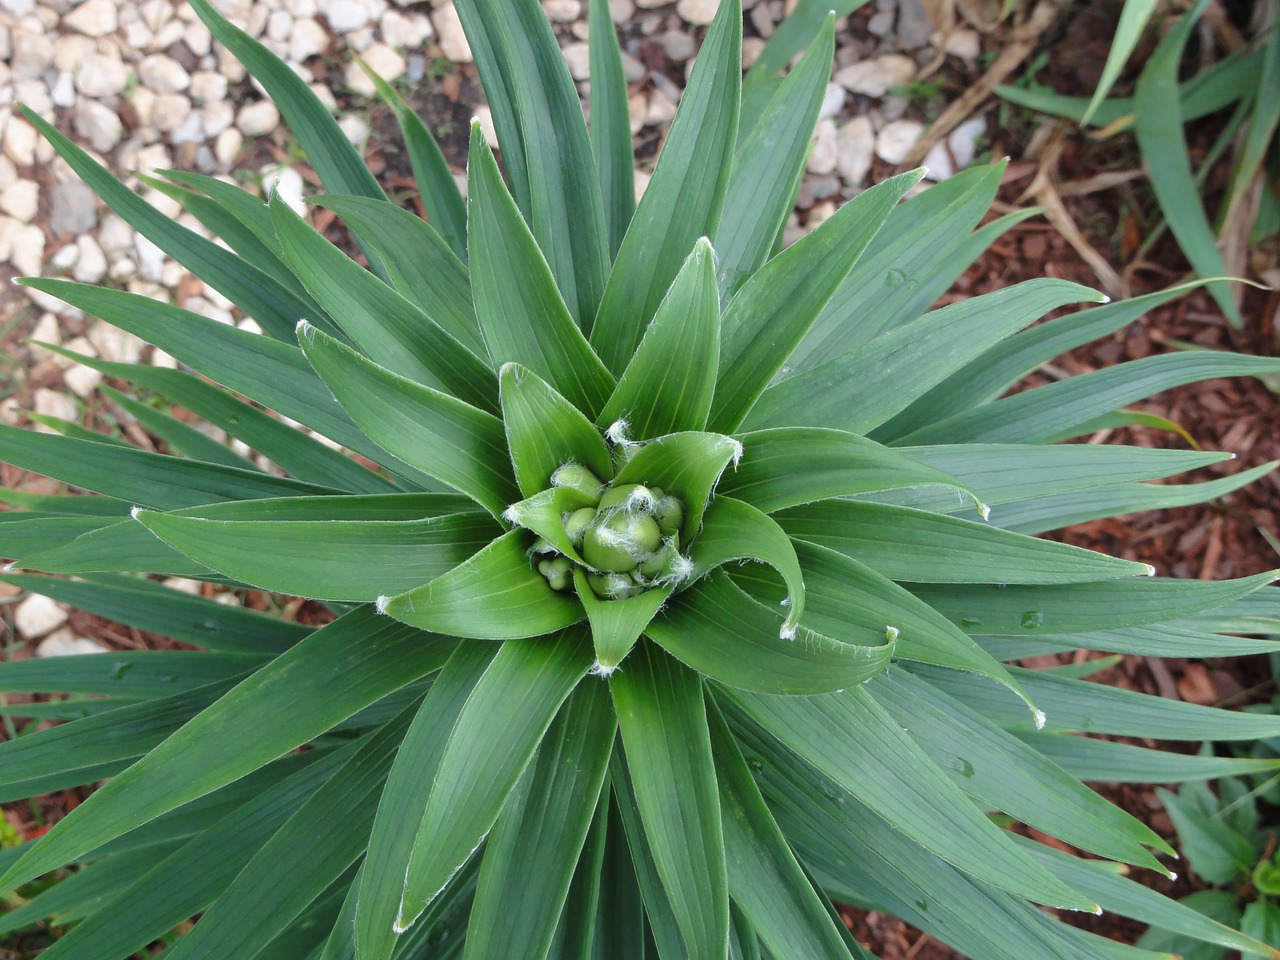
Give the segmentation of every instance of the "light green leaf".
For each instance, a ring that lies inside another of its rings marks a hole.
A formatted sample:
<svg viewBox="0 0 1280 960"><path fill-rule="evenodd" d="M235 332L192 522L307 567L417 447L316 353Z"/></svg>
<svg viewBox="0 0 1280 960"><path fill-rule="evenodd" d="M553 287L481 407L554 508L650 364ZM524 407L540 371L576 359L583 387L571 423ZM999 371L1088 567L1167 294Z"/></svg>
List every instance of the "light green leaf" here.
<svg viewBox="0 0 1280 960"><path fill-rule="evenodd" d="M707 710L723 823L730 894L772 953L780 957L834 960L849 960L851 954L821 901L815 893L759 791L735 739L712 698Z"/></svg>
<svg viewBox="0 0 1280 960"><path fill-rule="evenodd" d="M768 694L808 695L856 686L887 667L895 649L892 641L873 647L835 638L854 635L863 640L862 623L838 631L831 629L836 624L823 623L823 633L801 624L792 640L780 636L786 629L784 618L736 586L723 571L717 571L681 593L664 612L645 627L645 634L696 671L727 685ZM884 626L864 639L885 639Z"/></svg>
<svg viewBox="0 0 1280 960"><path fill-rule="evenodd" d="M650 644L643 644L631 656L626 667L609 678L636 803L654 863L690 957L725 960L729 928L729 905L721 811L700 677Z"/></svg>
<svg viewBox="0 0 1280 960"><path fill-rule="evenodd" d="M377 253L398 293L417 307L444 331L477 357L484 359L488 356L478 326L472 301L470 279L465 265L458 254L434 227L403 208L362 197L321 196L309 198L319 206L334 211Z"/></svg>
<svg viewBox="0 0 1280 960"><path fill-rule="evenodd" d="M500 398L505 429L517 481L523 494L528 498L549 488L552 475L558 467L571 462L587 467L604 483L612 478L614 467L608 448L600 432L581 412L536 374L516 363L506 363L500 371Z"/></svg>
<svg viewBox="0 0 1280 960"><path fill-rule="evenodd" d="M488 833L566 698L587 672L591 662L590 643L581 631L571 630L554 638L504 642L466 701L444 747L406 873L396 931L405 931L436 897Z"/></svg>
<svg viewBox="0 0 1280 960"><path fill-rule="evenodd" d="M1156 0L1127 0L1123 5L1102 73L1080 123L1086 126L1099 106L1104 101L1143 34L1149 19L1156 6Z"/></svg>
<svg viewBox="0 0 1280 960"><path fill-rule="evenodd" d="M588 416L593 418L614 388L614 379L593 350L569 310L544 255L503 182L493 155L476 122L472 128L469 161L468 240L476 315L494 365L517 361L543 378Z"/></svg>
<svg viewBox="0 0 1280 960"><path fill-rule="evenodd" d="M1181 795L1159 788L1157 794L1169 815L1178 834L1179 845L1191 869L1206 882L1223 885L1235 882L1242 875L1247 875L1260 856L1250 839L1236 830L1222 818L1199 808L1187 795L1193 787L1184 787Z"/></svg>
<svg viewBox="0 0 1280 960"><path fill-rule="evenodd" d="M93 573L156 573L165 575L217 579L213 571L178 553L131 519L108 523L90 518L37 519L0 526L0 545L20 548L4 553L15 556L14 567L51 573L80 574Z"/></svg>
<svg viewBox="0 0 1280 960"><path fill-rule="evenodd" d="M719 257L717 272L720 292L728 297L766 261L790 211L811 146L814 128L830 78L835 49L834 15L829 14L822 20L814 42L770 98L759 123L754 125L733 158L733 177L727 188L723 212L713 240Z"/></svg>
<svg viewBox="0 0 1280 960"><path fill-rule="evenodd" d="M360 155L328 110L302 79L260 43L225 20L207 0L192 0L192 6L219 42L229 50L262 85L305 151L308 160L328 190L335 193L366 196L385 200L385 195Z"/></svg>
<svg viewBox="0 0 1280 960"><path fill-rule="evenodd" d="M228 183L213 176L182 170L165 169L156 171L171 181L203 193L254 235L263 247L271 251L274 258L280 260L280 245L273 226L269 209L259 194L234 183ZM283 271L279 278L284 282L291 283L295 292L305 297L305 289L281 261Z"/></svg>
<svg viewBox="0 0 1280 960"><path fill-rule="evenodd" d="M608 675L629 654L636 642L672 594L675 585L657 586L630 598L603 600L596 596L589 583L582 568L574 568L574 584L579 600L587 614L596 655L593 671Z"/></svg>
<svg viewBox="0 0 1280 960"><path fill-rule="evenodd" d="M317 377L298 348L138 295L96 286L49 279L27 279L25 284L91 313L151 343L199 373L278 412L365 456L377 456L378 449L352 422L324 384Z"/></svg>
<svg viewBox="0 0 1280 960"><path fill-rule="evenodd" d="M586 330L599 304L609 257L603 205L594 172L591 148L577 90L545 14L538 4L501 2L497 0L463 0L455 5L470 41L494 117L505 161L526 219L545 257L571 315Z"/></svg>
<svg viewBox="0 0 1280 960"><path fill-rule="evenodd" d="M867 565L889 580L934 583L1053 583L1082 582L1145 575L1149 569L1145 564L1122 560L1077 547L1011 533L991 525L909 508L850 500L829 500L787 509L774 517L788 534L830 548Z"/></svg>
<svg viewBox="0 0 1280 960"><path fill-rule="evenodd" d="M619 375L625 367L696 238L714 235L726 192L736 138L740 100L742 15L740 0L724 0L705 38L658 162L621 245L590 337L608 369Z"/></svg>
<svg viewBox="0 0 1280 960"><path fill-rule="evenodd" d="M592 960L600 926L598 919L605 868L604 864L607 845L607 828L610 810L610 791L607 784L601 792L591 826L576 866L551 947L547 954L548 960ZM615 915L609 922L616 923L623 919Z"/></svg>
<svg viewBox="0 0 1280 960"><path fill-rule="evenodd" d="M496 411L496 384L488 363L470 351L426 314L377 277L360 266L312 228L277 196L271 202L272 217L287 260L315 298L332 314L355 345L371 360L399 375L445 391L463 401L489 411Z"/></svg>
<svg viewBox="0 0 1280 960"><path fill-rule="evenodd" d="M1208 0L1200 0L1159 43L1139 77L1134 96L1134 132L1153 191L1169 226L1192 266L1202 277L1223 277L1227 271L1197 189L1183 129L1183 120L1178 90L1178 71L1185 45ZM1243 327L1243 319L1224 282L1211 282L1206 286L1232 326L1238 330Z"/></svg>
<svg viewBox="0 0 1280 960"><path fill-rule="evenodd" d="M97 574L75 580L17 574L0 575L0 581L68 603L113 621L160 634L213 651L274 654L281 653L310 634L312 628L253 611L167 588L146 578L107 574Z"/></svg>
<svg viewBox="0 0 1280 960"><path fill-rule="evenodd" d="M640 446L619 469L613 485L639 483L662 488L667 493L676 496L685 505L685 516L680 532L681 543L689 543L700 529L707 502L727 466L741 454L741 444L732 438L718 434L702 432L684 432L667 435Z"/></svg>
<svg viewBox="0 0 1280 960"><path fill-rule="evenodd" d="M910 444L999 442L1004 443L1034 443L1073 435L1093 418L1175 386L1217 377L1256 376L1280 372L1280 359L1213 351L1158 355L1083 374L1010 396L923 427L897 441Z"/></svg>
<svg viewBox="0 0 1280 960"><path fill-rule="evenodd" d="M617 386L596 421L602 427L624 420L631 440L643 441L681 431L704 429L711 406L719 355L720 313L715 274L715 254L706 238L698 240L659 306Z"/></svg>
<svg viewBox="0 0 1280 960"><path fill-rule="evenodd" d="M404 737L379 800L364 865L355 886L356 898L350 912L354 919L349 950L339 953L337 939L331 936L329 956L350 960L357 955L365 960L389 960L397 948L397 934L392 931L403 891L405 870L412 852L427 800L447 740L466 701L500 648L493 644L460 643L442 669ZM467 890L475 869L463 867L455 880L455 889ZM447 904L449 896L437 898L437 907ZM425 925L433 919L430 913L422 921ZM401 946L410 938L400 938Z"/></svg>
<svg viewBox="0 0 1280 960"><path fill-rule="evenodd" d="M634 158L628 104L628 94L617 33L607 0L590 0L589 15L590 93L591 112L590 133L596 176L599 180L609 245L610 261L616 255L635 211Z"/></svg>
<svg viewBox="0 0 1280 960"><path fill-rule="evenodd" d="M356 61L373 83L379 97L395 114L417 184L421 200L429 223L458 258L466 258L466 212L465 201L434 135L414 110L407 105L393 86L372 71L362 59L357 56ZM391 265L384 260L384 264L394 280L395 273ZM376 247L381 258L384 251Z"/></svg>
<svg viewBox="0 0 1280 960"><path fill-rule="evenodd" d="M468 496L497 516L519 496L510 472L502 421L490 414L453 397L400 376L380 366L306 324L299 329L300 343L309 362L354 420L382 448L415 471L436 478Z"/></svg>
<svg viewBox="0 0 1280 960"><path fill-rule="evenodd" d="M973 877L1040 903L1092 911L1093 903L1051 875L1014 845L1011 839L972 804L882 707L860 686L836 693L810 697L774 697L723 688L730 698L803 759L828 776L913 840Z"/></svg>
<svg viewBox="0 0 1280 960"><path fill-rule="evenodd" d="M488 842L469 923L464 958L545 957L552 942L561 912L572 908L568 898L583 847L596 813L615 738L616 722L606 686L589 680L578 685L563 707L500 813Z"/></svg>
<svg viewBox="0 0 1280 960"><path fill-rule="evenodd" d="M0 454L8 463L102 494L161 509L175 509L226 500L338 493L335 489L276 477L257 470L235 468L147 452L131 447L51 435L0 425Z"/></svg>
<svg viewBox="0 0 1280 960"><path fill-rule="evenodd" d="M743 461L735 472L725 477L719 491L745 501L766 513L815 501L869 492L928 486L943 486L967 495L981 508L981 501L966 485L952 477L895 451L851 433L830 429L800 427L763 430L743 435Z"/></svg>
<svg viewBox="0 0 1280 960"><path fill-rule="evenodd" d="M736 430L752 406L805 335L906 191L920 179L924 171L914 171L890 179L861 193L806 236L767 263L741 286L725 308L722 325L723 339L716 391L709 422L724 431Z"/></svg>
<svg viewBox="0 0 1280 960"><path fill-rule="evenodd" d="M58 151L68 164L112 209L135 229L167 254L221 293L256 321L272 338L287 339L291 327L308 312L305 303L265 272L230 251L178 224L134 193L53 126L28 107L19 106L21 113Z"/></svg>
<svg viewBox="0 0 1280 960"><path fill-rule="evenodd" d="M946 306L875 337L855 351L792 376L765 391L746 419L747 429L794 425L832 427L866 435L903 409L950 374L967 366L992 346L1054 308L1083 300L1099 301L1101 295L1083 286L1062 280L1040 278Z"/></svg>
<svg viewBox="0 0 1280 960"><path fill-rule="evenodd" d="M1044 634L1066 634L1144 625L1187 617L1246 595L1275 580L1275 574L1265 573L1253 577L1220 582L1151 578L1083 584L1038 585L974 585L920 584L910 590L938 612L970 633L1013 636Z"/></svg>
<svg viewBox="0 0 1280 960"><path fill-rule="evenodd" d="M487 514L477 512L417 520L377 521L312 520L288 521L240 520L139 511L134 517L158 537L191 558L234 579L267 590L296 596L334 600L371 601L380 596L404 592L443 575L492 541L503 531Z"/></svg>
<svg viewBox="0 0 1280 960"><path fill-rule="evenodd" d="M557 550L578 564L586 563L570 539L565 529L565 516L575 510L595 505L591 499L576 489L567 487L554 487L510 506L504 514L505 519L536 534L547 541Z"/></svg>
<svg viewBox="0 0 1280 960"><path fill-rule="evenodd" d="M0 879L0 886L9 889L62 864L187 801L203 795L251 771L316 736L375 701L439 667L456 640L426 636L398 622L378 618L370 608L361 607L317 631L246 680L78 807Z"/></svg>
<svg viewBox="0 0 1280 960"><path fill-rule="evenodd" d="M586 616L580 603L551 589L546 579L535 570L526 549L531 535L521 530L512 530L448 573L416 589L395 596L378 598L381 612L427 630L480 639L513 639L542 636L572 625Z"/></svg>

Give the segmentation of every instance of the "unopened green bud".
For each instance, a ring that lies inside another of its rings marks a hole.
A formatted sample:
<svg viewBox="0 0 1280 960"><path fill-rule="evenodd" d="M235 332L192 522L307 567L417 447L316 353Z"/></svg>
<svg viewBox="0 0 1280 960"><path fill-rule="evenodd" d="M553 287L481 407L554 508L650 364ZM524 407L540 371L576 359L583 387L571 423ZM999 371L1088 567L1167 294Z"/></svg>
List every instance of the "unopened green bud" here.
<svg viewBox="0 0 1280 960"><path fill-rule="evenodd" d="M597 517L597 522L585 532L582 543L583 557L588 565L600 571L622 573L628 572L637 566L637 559L653 552L661 543L662 538L656 522L646 514L616 513L601 520L603 511Z"/></svg>
<svg viewBox="0 0 1280 960"><path fill-rule="evenodd" d="M605 574L587 574L587 580L592 590L600 599L613 600L627 599L644 592L644 588L637 584L627 574L613 573Z"/></svg>
<svg viewBox="0 0 1280 960"><path fill-rule="evenodd" d="M664 536L673 536L678 532L683 522L684 516L683 506L675 496L666 495L657 500L653 512L659 527Z"/></svg>
<svg viewBox="0 0 1280 960"><path fill-rule="evenodd" d="M651 579L657 577L663 573L670 559L676 552L675 544L671 540L667 540L660 549L656 551L650 556L641 561L637 569L644 576Z"/></svg>
<svg viewBox="0 0 1280 960"><path fill-rule="evenodd" d="M577 491L592 502L598 502L604 487L603 483L588 469L578 464L569 463L558 468L551 476L551 482L554 487L568 488Z"/></svg>
<svg viewBox="0 0 1280 960"><path fill-rule="evenodd" d="M611 488L600 497L599 508L605 510L622 508L633 509L648 509L652 507L654 500L651 490L640 484L623 484Z"/></svg>
<svg viewBox="0 0 1280 960"><path fill-rule="evenodd" d="M571 567L568 558L561 555L551 560L540 563L539 568L547 580L552 589L559 591L567 590L571 582ZM547 569L543 570L543 564L547 564Z"/></svg>
<svg viewBox="0 0 1280 960"><path fill-rule="evenodd" d="M573 511L564 521L564 530L570 542L575 546L581 546L584 534L596 517L598 511L588 507Z"/></svg>

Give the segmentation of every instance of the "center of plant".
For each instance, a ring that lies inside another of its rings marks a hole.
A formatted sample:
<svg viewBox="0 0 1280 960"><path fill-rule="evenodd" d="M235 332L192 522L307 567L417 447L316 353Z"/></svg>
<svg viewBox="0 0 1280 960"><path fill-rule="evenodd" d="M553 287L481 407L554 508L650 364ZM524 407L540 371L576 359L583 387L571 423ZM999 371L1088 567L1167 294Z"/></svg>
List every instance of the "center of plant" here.
<svg viewBox="0 0 1280 960"><path fill-rule="evenodd" d="M659 487L636 483L604 484L588 468L573 463L559 468L551 479L554 487L574 491L584 504L560 516L565 536L581 560L589 587L596 596L605 600L628 599L659 585L679 580L686 561L680 554L680 530L685 514L684 503ZM538 569L553 589L564 592L573 586L573 559L560 552L547 538L540 538L533 547Z"/></svg>

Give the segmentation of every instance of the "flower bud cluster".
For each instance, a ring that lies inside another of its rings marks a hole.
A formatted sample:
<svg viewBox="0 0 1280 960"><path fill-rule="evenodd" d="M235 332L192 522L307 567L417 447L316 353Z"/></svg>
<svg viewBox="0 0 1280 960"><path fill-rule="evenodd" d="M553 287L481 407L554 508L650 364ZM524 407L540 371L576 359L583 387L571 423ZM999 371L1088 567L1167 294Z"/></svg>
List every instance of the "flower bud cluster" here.
<svg viewBox="0 0 1280 960"><path fill-rule="evenodd" d="M680 554L684 506L679 499L660 488L631 483L607 487L588 469L574 463L559 468L551 479L554 486L575 490L590 504L562 515L565 535L585 564L586 579L593 593L601 599L627 599L654 587L681 579L690 562ZM572 562L542 539L534 548L538 569L554 590L569 590L573 581Z"/></svg>

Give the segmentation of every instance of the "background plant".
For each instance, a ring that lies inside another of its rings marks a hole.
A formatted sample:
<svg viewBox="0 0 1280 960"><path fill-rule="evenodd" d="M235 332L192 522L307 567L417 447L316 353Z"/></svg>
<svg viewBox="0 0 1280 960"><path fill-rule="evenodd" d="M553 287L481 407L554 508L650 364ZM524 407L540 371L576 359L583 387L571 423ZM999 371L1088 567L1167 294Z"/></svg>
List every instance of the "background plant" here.
<svg viewBox="0 0 1280 960"><path fill-rule="evenodd" d="M266 206L220 181L170 170L170 191L231 248L201 241L139 200L48 124L26 114L120 215L260 323L260 337L127 293L52 280L25 281L156 343L189 370L84 361L221 427L280 468L268 472L150 405L130 408L170 449L157 455L65 427L61 437L0 428L4 459L94 495L6 492L0 546L22 570L5 580L202 649L2 664L0 686L15 692L71 691L74 698L10 709L69 722L0 745L5 797L111 778L42 840L0 854L6 890L72 863L79 869L4 918L8 928L49 916L80 921L46 956L125 957L201 912L174 957L862 957L827 898L890 910L974 957L1132 955L1042 911L1110 909L1266 957L1268 948L1118 875L1118 863L1161 871L1162 838L1085 788L1079 780L1175 780L1259 766L1111 744L1072 733L1226 740L1280 734L1276 718L1193 707L1005 663L1045 651L1084 648L1147 654L1250 654L1273 645L1234 635L1239 617L1276 618L1270 575L1221 583L1148 579L1151 568L1027 536L1084 519L1217 497L1275 466L1197 484L1145 484L1226 459L1224 454L1062 444L1111 411L1178 382L1276 371L1277 361L1216 353L1160 356L997 400L1012 383L1062 350L1114 331L1173 293L1089 309L1024 330L1051 309L1102 298L1077 284L1038 280L930 312L929 305L1018 214L981 226L1002 168L975 168L904 202L918 171L869 189L791 249L775 251L830 72L833 20L785 79L764 77L757 121L742 111L740 8L721 4L642 203L635 205L625 87L606 3L594 2L592 131L538 4L459 2L498 127L510 189L474 127L465 203L429 134L393 94L431 223L390 205L339 129L291 71L197 0L196 11L271 93L330 192L314 200L342 216L371 267L363 269L276 199ZM140 574L175 575L322 599L337 618L318 629L170 590ZM1076 859L995 826L995 810L1102 858ZM318 442L313 430L378 468Z"/></svg>

